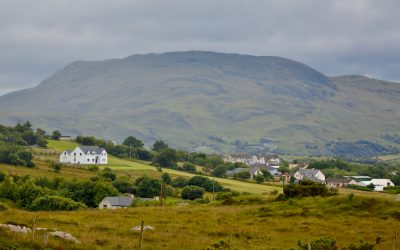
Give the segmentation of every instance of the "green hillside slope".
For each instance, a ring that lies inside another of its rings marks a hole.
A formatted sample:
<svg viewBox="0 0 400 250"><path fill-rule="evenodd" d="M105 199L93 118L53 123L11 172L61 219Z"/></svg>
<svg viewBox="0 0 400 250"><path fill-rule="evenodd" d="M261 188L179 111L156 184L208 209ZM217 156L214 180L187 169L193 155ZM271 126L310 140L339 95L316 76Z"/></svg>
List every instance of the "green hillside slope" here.
<svg viewBox="0 0 400 250"><path fill-rule="evenodd" d="M159 138L167 140L171 145L195 150L216 151L266 151L291 154L334 155L346 153L356 156L395 153L400 144L382 137L386 135L393 137L400 129L400 94L400 84L381 81L359 76L350 76L330 78L304 64L278 57L262 57L194 51L159 54L135 55L126 58L92 62L75 62L43 81L39 86L0 97L0 123L9 124L28 119L40 127L48 129L61 129L63 133L73 135L84 134L121 140L128 135L134 135L149 144Z"/></svg>

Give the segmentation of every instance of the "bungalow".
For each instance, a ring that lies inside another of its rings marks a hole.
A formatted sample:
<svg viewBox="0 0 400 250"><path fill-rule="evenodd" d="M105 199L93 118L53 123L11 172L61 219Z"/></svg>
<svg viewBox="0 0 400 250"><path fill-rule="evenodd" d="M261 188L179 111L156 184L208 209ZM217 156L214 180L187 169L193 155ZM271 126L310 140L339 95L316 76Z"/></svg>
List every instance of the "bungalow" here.
<svg viewBox="0 0 400 250"><path fill-rule="evenodd" d="M99 209L106 209L104 208L111 209L124 208L128 207L132 204L133 198L134 197L105 197L99 204Z"/></svg>
<svg viewBox="0 0 400 250"><path fill-rule="evenodd" d="M325 177L323 173L318 169L299 169L294 175L294 176L297 180L301 180L305 179L306 180L310 180L314 181L323 182L325 181Z"/></svg>
<svg viewBox="0 0 400 250"><path fill-rule="evenodd" d="M364 187L373 184L374 186L374 191L383 191L384 189L384 187L394 186L393 182L389 179L372 179L369 181L362 181L357 184Z"/></svg>
<svg viewBox="0 0 400 250"><path fill-rule="evenodd" d="M79 146L72 150L73 151L67 150L60 154L60 162L62 163L79 164L107 164L108 161L107 154L106 150L97 146Z"/></svg>
<svg viewBox="0 0 400 250"><path fill-rule="evenodd" d="M328 178L325 180L325 184L330 187L341 188L345 187L350 184L356 185L357 183L357 182L351 179L345 178Z"/></svg>

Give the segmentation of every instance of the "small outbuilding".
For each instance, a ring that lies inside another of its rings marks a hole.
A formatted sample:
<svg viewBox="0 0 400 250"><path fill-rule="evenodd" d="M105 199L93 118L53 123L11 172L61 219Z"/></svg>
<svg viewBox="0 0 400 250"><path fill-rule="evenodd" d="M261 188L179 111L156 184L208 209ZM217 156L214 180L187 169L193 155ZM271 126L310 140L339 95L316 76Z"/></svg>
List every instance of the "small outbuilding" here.
<svg viewBox="0 0 400 250"><path fill-rule="evenodd" d="M106 197L101 201L99 205L99 209L111 209L124 208L128 207L132 204L133 198L134 197L127 197L123 196L125 197Z"/></svg>

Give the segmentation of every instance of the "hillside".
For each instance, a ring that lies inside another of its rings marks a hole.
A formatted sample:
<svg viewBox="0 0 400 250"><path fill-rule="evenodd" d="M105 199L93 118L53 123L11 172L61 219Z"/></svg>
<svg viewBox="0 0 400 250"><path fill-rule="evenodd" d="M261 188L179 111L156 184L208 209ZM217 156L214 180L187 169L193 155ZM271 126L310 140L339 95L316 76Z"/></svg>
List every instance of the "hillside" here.
<svg viewBox="0 0 400 250"><path fill-rule="evenodd" d="M165 139L172 145L196 150L215 151L272 151L278 153L313 155L323 154L330 155L347 154L358 157L394 153L400 148L396 134L399 130L400 84L376 80L360 76L346 76L330 78L304 64L279 57L261 57L233 54L193 51L158 54L135 55L120 59L86 62L74 62L45 80L37 87L8 94L0 97L0 123L13 124L19 120L31 120L35 125L49 130L60 129L66 134L74 135L83 134L120 140L129 135L134 135L149 144L159 138Z"/></svg>

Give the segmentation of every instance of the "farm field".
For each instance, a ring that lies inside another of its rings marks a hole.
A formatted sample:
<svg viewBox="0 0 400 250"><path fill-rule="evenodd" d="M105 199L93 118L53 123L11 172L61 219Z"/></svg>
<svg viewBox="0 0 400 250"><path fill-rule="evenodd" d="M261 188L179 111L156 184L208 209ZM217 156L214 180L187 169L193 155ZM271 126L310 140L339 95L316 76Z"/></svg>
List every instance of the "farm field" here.
<svg viewBox="0 0 400 250"><path fill-rule="evenodd" d="M285 249L296 248L300 239L303 243L326 236L336 239L339 249L353 243L358 244L360 240L374 244L380 239L375 249L391 249L393 243L392 237L400 232L400 202L395 202L393 197L366 197L355 195L351 200L345 194L327 198L307 198L289 201L272 202L271 196L252 196L238 198L245 202L241 205L223 205L219 204L195 205L180 207L142 207L114 210L99 210L95 209L71 212L28 212L11 208L7 211L0 212L0 222L10 221L14 223L32 226L34 215L38 227L54 228L70 233L81 241L80 245L50 238L49 244L53 246L61 246L65 249L138 249L139 233L130 231L133 226L138 226L143 219L146 225L154 226L154 231L144 231L143 249L217 249L217 246L226 246L218 249L227 249L228 244L233 249ZM20 242L31 241L30 237L13 234L13 239ZM34 241L38 244L43 244L43 238L38 234ZM0 240L7 236L6 232L1 232Z"/></svg>

